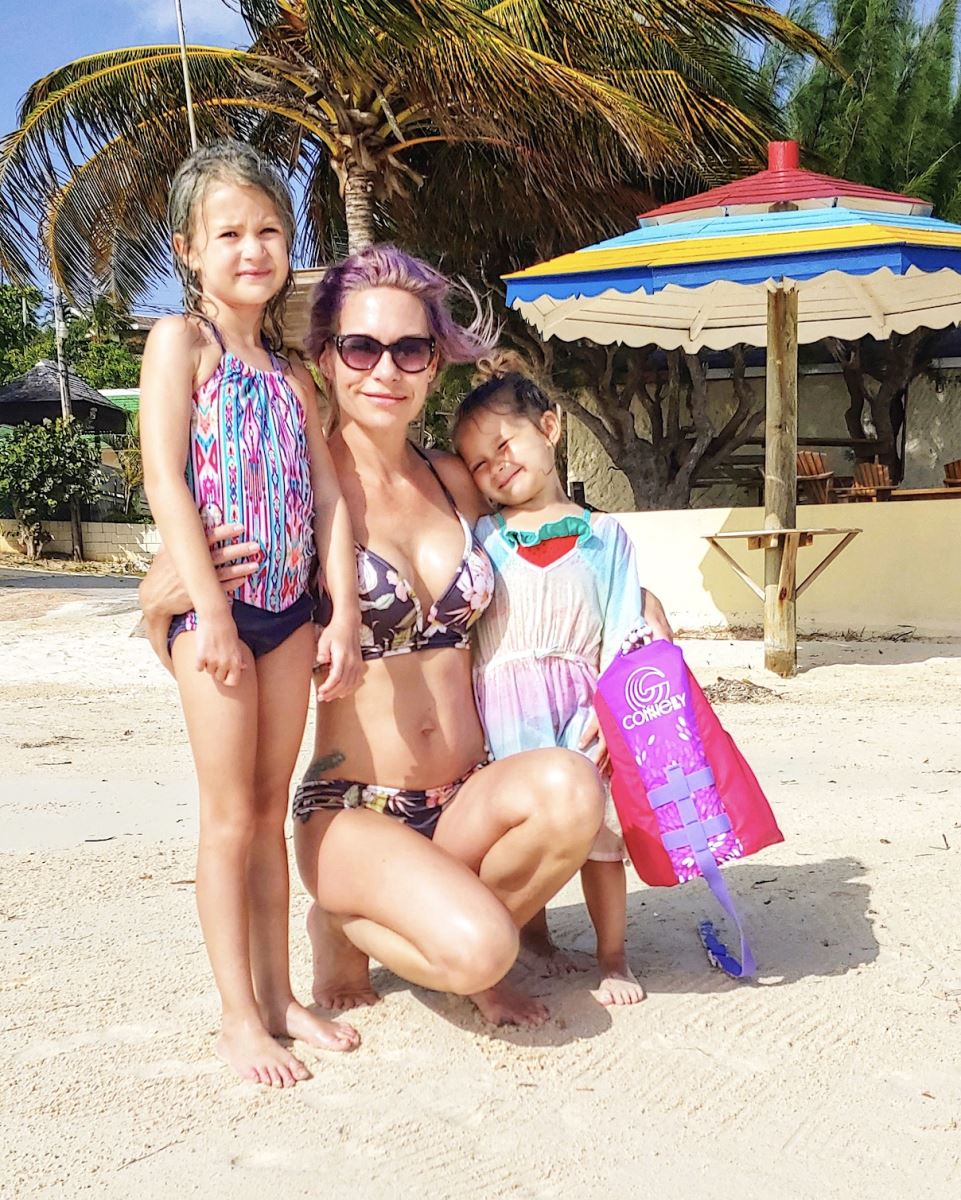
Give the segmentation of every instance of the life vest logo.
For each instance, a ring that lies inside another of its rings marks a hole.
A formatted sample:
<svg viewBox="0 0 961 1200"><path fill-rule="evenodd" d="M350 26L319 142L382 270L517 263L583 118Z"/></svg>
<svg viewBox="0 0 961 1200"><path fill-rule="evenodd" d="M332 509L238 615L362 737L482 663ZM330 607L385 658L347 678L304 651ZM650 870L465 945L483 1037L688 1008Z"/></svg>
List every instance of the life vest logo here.
<svg viewBox="0 0 961 1200"><path fill-rule="evenodd" d="M686 694L671 694L670 684L665 674L655 667L645 666L633 671L625 683L625 700L632 710L621 722L624 729L638 728L659 717L681 709L686 702Z"/></svg>

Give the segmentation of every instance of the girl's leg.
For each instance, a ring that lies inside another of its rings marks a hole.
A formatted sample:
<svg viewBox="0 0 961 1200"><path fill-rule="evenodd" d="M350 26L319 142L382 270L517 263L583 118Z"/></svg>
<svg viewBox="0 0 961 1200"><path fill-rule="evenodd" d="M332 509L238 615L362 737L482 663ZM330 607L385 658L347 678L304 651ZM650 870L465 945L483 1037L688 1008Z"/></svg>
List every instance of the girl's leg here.
<svg viewBox="0 0 961 1200"><path fill-rule="evenodd" d="M626 872L622 861L603 861L587 860L581 869L581 878L586 904L597 935L597 957L601 978L597 998L603 1005L626 1005L638 1003L645 998L644 990L627 963L625 946L626 936Z"/></svg>
<svg viewBox="0 0 961 1200"><path fill-rule="evenodd" d="M307 710L315 640L311 624L298 629L277 648L257 660L258 715L254 797L254 833L247 865L247 891L250 907L251 966L255 992L264 1022L272 1035L298 1038L312 1045L331 1050L353 1050L359 1043L359 1035L352 1027L321 1019L298 1003L292 993L289 972L289 877L285 825L291 776L303 736Z"/></svg>
<svg viewBox="0 0 961 1200"><path fill-rule="evenodd" d="M367 959L373 957L403 978L432 989L468 995L491 986L507 972L517 956L518 938L510 915L473 872L420 835L389 816L358 808L330 813L321 810L297 825L295 836L299 869L305 885L317 900L308 920L315 957L315 1001L334 1009L375 1000L367 978Z"/></svg>
<svg viewBox="0 0 961 1200"><path fill-rule="evenodd" d="M254 771L257 746L257 683L252 654L243 646L245 669L237 686L228 688L216 682L210 674L196 670L193 632L181 633L174 642L172 658L198 776L200 799L200 831L196 875L196 894L201 926L222 1005L222 1029L216 1052L244 1078L274 1086L290 1086L309 1075L305 1067L269 1035L258 1008L251 978L246 877L247 861L255 826Z"/></svg>

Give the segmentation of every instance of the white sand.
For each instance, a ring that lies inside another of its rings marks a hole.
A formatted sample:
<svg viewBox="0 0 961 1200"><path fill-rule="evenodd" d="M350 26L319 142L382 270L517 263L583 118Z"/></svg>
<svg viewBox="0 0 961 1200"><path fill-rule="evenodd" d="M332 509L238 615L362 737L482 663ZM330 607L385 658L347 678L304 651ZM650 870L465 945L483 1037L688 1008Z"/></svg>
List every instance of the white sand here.
<svg viewBox="0 0 961 1200"><path fill-rule="evenodd" d="M787 841L725 872L748 923L763 976L756 985L735 983L709 968L693 931L698 915L715 912L701 885L652 892L634 882L629 900L631 954L651 996L636 1010L611 1013L593 1001L583 981L527 981L551 1002L555 1020L537 1032L490 1031L465 1001L422 992L380 971L384 1002L353 1017L365 1044L351 1057L304 1053L317 1075L291 1092L271 1092L238 1081L210 1055L217 1008L193 903L194 784L174 689L140 640L128 640L136 594L99 588L28 591L0 588L0 702L5 733L0 832L0 1196L295 1198L382 1200L684 1195L775 1200L950 1198L961 1196L961 644L806 643L798 679L784 684L763 673L756 642L690 642L685 647L703 683L719 674L774 686L782 698L770 704L724 704L719 710L769 791ZM554 902L551 919L563 944L589 949L591 937L576 882ZM304 891L296 884L291 927L295 981L306 992L309 980Z"/></svg>

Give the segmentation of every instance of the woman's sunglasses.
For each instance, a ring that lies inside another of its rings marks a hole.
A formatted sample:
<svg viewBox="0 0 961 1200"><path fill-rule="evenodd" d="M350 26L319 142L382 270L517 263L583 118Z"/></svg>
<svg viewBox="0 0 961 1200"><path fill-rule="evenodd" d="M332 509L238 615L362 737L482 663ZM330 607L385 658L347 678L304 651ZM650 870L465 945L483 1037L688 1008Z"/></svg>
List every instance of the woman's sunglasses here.
<svg viewBox="0 0 961 1200"><path fill-rule="evenodd" d="M340 335L332 339L339 356L346 366L354 370L362 371L371 370L380 360L385 351L389 353L396 367L404 373L420 373L427 369L433 359L436 343L433 337L407 336L387 345L372 337L365 335Z"/></svg>

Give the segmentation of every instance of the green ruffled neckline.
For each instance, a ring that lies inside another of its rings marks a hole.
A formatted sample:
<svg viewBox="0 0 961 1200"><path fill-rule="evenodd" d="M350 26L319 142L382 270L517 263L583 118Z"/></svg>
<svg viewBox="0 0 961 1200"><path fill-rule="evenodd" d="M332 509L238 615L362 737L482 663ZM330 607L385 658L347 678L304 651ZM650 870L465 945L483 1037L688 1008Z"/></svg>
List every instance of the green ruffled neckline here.
<svg viewBox="0 0 961 1200"><path fill-rule="evenodd" d="M537 531L521 530L507 527L502 514L496 512L495 519L505 540L515 548L522 547L531 547L554 538L576 536L579 543L586 541L592 536L589 511L585 509L582 516L566 516L559 520L543 524Z"/></svg>

